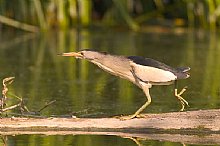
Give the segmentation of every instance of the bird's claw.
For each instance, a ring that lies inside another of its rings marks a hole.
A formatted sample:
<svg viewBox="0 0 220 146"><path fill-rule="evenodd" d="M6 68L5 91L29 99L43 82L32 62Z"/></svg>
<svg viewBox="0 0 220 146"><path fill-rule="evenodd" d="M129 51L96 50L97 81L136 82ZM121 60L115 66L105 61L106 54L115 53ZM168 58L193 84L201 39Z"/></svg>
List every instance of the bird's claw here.
<svg viewBox="0 0 220 146"><path fill-rule="evenodd" d="M126 120L130 120L136 118L146 118L146 115L140 114L137 115L133 114L134 115L129 115L125 116L121 115L122 116L116 116L113 118L117 118L123 121Z"/></svg>
<svg viewBox="0 0 220 146"><path fill-rule="evenodd" d="M182 111L183 111L185 107L186 104L189 108L189 104L181 95L186 91L187 87L186 85L178 94L177 89L175 89L175 95L177 98L178 99L179 99L182 106L183 107L179 110Z"/></svg>

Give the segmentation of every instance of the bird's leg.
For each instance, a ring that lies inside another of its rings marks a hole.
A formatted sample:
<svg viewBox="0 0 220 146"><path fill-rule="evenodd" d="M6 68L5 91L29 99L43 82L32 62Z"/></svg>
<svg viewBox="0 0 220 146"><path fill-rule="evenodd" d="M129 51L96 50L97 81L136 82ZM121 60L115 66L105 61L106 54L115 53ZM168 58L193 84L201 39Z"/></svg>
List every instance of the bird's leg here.
<svg viewBox="0 0 220 146"><path fill-rule="evenodd" d="M122 138L126 138L132 140L134 142L136 142L134 143L138 146L142 146L142 144L140 143L138 138L134 137L128 137L130 136L126 137L122 137Z"/></svg>
<svg viewBox="0 0 220 146"><path fill-rule="evenodd" d="M184 87L178 94L178 91L176 87L177 85L176 81L175 83L175 88L174 92L175 98L176 96L179 101L180 101L182 108L181 107L180 111L183 111L185 107L185 105L189 106L188 102L181 96L186 90L186 87Z"/></svg>
<svg viewBox="0 0 220 146"><path fill-rule="evenodd" d="M147 98L147 100L144 105L140 106L142 107L138 109L133 116L133 117L137 117L151 102L151 97L149 91L149 90L151 87L150 83L149 85L147 84L148 85L144 85L142 88Z"/></svg>
<svg viewBox="0 0 220 146"><path fill-rule="evenodd" d="M183 98L182 97L181 95L186 91L186 88L184 88L178 93L177 89L175 89L175 93L174 93L178 100L180 100L181 106L182 104L182 109L181 107L180 111L183 111L185 107L185 105L189 106L188 102Z"/></svg>
<svg viewBox="0 0 220 146"><path fill-rule="evenodd" d="M141 83L142 87L142 88L147 98L147 100L144 105L142 105L133 115L125 116L127 117L122 117L119 119L123 120L127 120L132 119L137 117L141 117L143 116L139 115L151 102L151 97L149 92L149 88L150 89L152 85L151 84L147 84L145 82L143 86Z"/></svg>

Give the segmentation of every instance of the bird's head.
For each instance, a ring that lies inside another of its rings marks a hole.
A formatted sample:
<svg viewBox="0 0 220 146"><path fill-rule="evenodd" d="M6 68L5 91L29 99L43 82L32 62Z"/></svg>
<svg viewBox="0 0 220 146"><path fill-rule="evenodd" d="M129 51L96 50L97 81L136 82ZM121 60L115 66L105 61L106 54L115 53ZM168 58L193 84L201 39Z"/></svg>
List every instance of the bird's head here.
<svg viewBox="0 0 220 146"><path fill-rule="evenodd" d="M106 56L106 53L94 51L92 50L81 50L83 51L75 52L62 53L61 56L66 56L78 58L83 59L93 60L98 59L104 56L105 54Z"/></svg>

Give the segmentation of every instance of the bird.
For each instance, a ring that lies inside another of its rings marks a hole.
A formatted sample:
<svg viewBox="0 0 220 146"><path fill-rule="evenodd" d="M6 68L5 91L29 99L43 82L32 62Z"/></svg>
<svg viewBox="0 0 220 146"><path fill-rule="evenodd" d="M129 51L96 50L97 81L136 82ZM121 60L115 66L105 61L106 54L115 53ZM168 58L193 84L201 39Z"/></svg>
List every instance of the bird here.
<svg viewBox="0 0 220 146"><path fill-rule="evenodd" d="M152 102L149 90L154 85L165 85L176 84L178 79L186 79L190 77L190 72L189 74L190 67L182 67L174 68L167 65L163 63L153 59L140 56L131 56L113 55L106 52L102 52L94 50L89 49L85 49L78 52L72 52L62 53L58 55L69 57L73 57L87 60L92 63L96 65L105 71L111 74L122 78L130 81L137 86L142 89L145 94L147 98L146 102L132 115L124 116L120 119L127 120L135 118L142 117L140 113ZM186 90L185 86L179 93L176 87L174 90L174 95L180 102L182 107L181 107L180 111L183 111L185 109L185 105L189 106L188 102L181 96Z"/></svg>

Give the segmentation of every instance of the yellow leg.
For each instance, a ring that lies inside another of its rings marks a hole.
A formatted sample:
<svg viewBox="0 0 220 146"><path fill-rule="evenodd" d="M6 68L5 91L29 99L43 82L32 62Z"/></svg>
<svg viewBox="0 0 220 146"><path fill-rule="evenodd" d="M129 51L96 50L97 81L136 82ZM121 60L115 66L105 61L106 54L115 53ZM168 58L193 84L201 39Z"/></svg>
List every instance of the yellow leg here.
<svg viewBox="0 0 220 146"><path fill-rule="evenodd" d="M175 97L177 97L178 101L179 99L182 106L183 107L179 110L182 111L183 111L185 107L185 105L189 106L188 102L183 98L181 96L186 90L186 88L184 88L178 93L177 89L175 89Z"/></svg>
<svg viewBox="0 0 220 146"><path fill-rule="evenodd" d="M151 102L151 97L149 91L149 90L151 87L151 85L150 84L146 84L142 86L142 88L147 98L147 100L144 105L143 105L132 115L121 117L119 118L122 120L127 120L132 119L137 117L141 117L143 116L139 115Z"/></svg>
<svg viewBox="0 0 220 146"><path fill-rule="evenodd" d="M126 138L131 140L134 141L137 146L141 146L143 145L139 142L138 138L130 137L123 137L121 138Z"/></svg>

